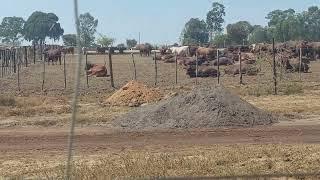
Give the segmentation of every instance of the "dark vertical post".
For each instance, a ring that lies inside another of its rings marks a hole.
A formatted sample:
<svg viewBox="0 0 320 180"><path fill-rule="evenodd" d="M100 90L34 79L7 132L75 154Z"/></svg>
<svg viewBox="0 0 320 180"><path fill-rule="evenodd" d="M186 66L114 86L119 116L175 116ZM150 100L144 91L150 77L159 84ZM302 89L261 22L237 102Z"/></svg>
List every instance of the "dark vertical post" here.
<svg viewBox="0 0 320 180"><path fill-rule="evenodd" d="M178 59L176 53L175 56L175 83L178 84L178 61L177 63Z"/></svg>
<svg viewBox="0 0 320 180"><path fill-rule="evenodd" d="M273 37L273 46L272 44L273 50L273 72L274 88L274 94L277 95L277 81L276 66L276 57L275 44L275 40Z"/></svg>
<svg viewBox="0 0 320 180"><path fill-rule="evenodd" d="M20 85L20 61L18 64L18 70L17 74L18 82L18 91L20 91L21 90Z"/></svg>
<svg viewBox="0 0 320 180"><path fill-rule="evenodd" d="M2 62L1 67L1 76L3 79L4 75L4 70L5 56L5 50L3 50L1 51L2 59L1 57Z"/></svg>
<svg viewBox="0 0 320 180"><path fill-rule="evenodd" d="M217 71L218 75L217 73L218 79L218 84L220 84L220 62L219 58L220 60L219 55L219 51L217 48L217 59L218 73Z"/></svg>
<svg viewBox="0 0 320 180"><path fill-rule="evenodd" d="M239 71L240 77L240 85L244 84L243 83L242 69L242 61L241 52L241 48L239 48L239 59L240 67Z"/></svg>
<svg viewBox="0 0 320 180"><path fill-rule="evenodd" d="M196 75L196 86L198 83L198 52L196 55L196 73L195 71Z"/></svg>
<svg viewBox="0 0 320 180"><path fill-rule="evenodd" d="M42 61L43 59L43 55L42 57L43 51L43 44L41 39L40 42L40 55L41 53L40 57Z"/></svg>
<svg viewBox="0 0 320 180"><path fill-rule="evenodd" d="M28 62L27 51L27 46L24 46L24 50L25 64L26 68L28 66Z"/></svg>
<svg viewBox="0 0 320 180"><path fill-rule="evenodd" d="M17 64L16 60L17 62L16 55L16 49L13 49L12 52L13 68L14 73L18 72L17 71L16 68Z"/></svg>
<svg viewBox="0 0 320 180"><path fill-rule="evenodd" d="M41 58L43 62L43 71L42 84L42 92L44 90L45 78L45 61L46 57L43 58L41 53ZM49 60L48 59L48 61L49 61Z"/></svg>
<svg viewBox="0 0 320 180"><path fill-rule="evenodd" d="M300 60L299 65L299 78L301 82L302 79L301 71L302 67L302 48L300 48L299 55L299 62Z"/></svg>
<svg viewBox="0 0 320 180"><path fill-rule="evenodd" d="M1 62L0 60L1 69L0 67L1 73L1 78L2 76L2 66L3 58L2 54L3 52L0 48L0 58Z"/></svg>
<svg viewBox="0 0 320 180"><path fill-rule="evenodd" d="M64 52L63 60L64 66L64 87L66 90L67 84L66 71L66 67L65 56L66 56Z"/></svg>
<svg viewBox="0 0 320 180"><path fill-rule="evenodd" d="M35 65L36 62L36 46L34 42L33 47L33 61Z"/></svg>
<svg viewBox="0 0 320 180"><path fill-rule="evenodd" d="M138 79L137 78L136 67L135 62L134 55L132 52L132 58L134 69L134 80Z"/></svg>
<svg viewBox="0 0 320 180"><path fill-rule="evenodd" d="M86 68L88 67L88 55L86 51L85 53L85 58ZM87 88L89 88L89 77L87 72L86 73L86 80ZM81 54L79 53L79 55L83 55ZM85 69L88 71L89 69Z"/></svg>
<svg viewBox="0 0 320 180"><path fill-rule="evenodd" d="M155 70L155 87L157 84L157 77L158 75L157 64L156 51L154 51L154 56Z"/></svg>
<svg viewBox="0 0 320 180"><path fill-rule="evenodd" d="M109 56L109 63L110 71L111 83L111 87L115 88L114 83L113 74L112 61L112 57L111 48L109 48L109 54L108 52Z"/></svg>

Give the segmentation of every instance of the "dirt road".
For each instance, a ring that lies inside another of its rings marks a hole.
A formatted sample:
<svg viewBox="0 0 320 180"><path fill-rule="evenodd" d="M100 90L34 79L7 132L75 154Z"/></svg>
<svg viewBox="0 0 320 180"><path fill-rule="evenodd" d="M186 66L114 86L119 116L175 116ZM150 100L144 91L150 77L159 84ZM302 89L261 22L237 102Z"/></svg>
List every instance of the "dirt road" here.
<svg viewBox="0 0 320 180"><path fill-rule="evenodd" d="M263 127L251 129L222 129L200 130L184 130L174 131L152 132L116 132L109 129L99 127L99 128L94 127L78 128L75 137L75 148L77 153L84 154L98 154L107 151L120 151L128 149L138 150L144 148L160 149L157 148L180 147L205 146L217 144L222 144L226 145L231 144L289 144L312 143L320 143L320 126L291 126L287 127L277 126L272 127ZM48 153L56 155L66 153L68 132L66 128L35 129L33 128L24 128L22 129L6 129L0 130L0 153L3 155L7 153L12 155L21 153L36 154Z"/></svg>

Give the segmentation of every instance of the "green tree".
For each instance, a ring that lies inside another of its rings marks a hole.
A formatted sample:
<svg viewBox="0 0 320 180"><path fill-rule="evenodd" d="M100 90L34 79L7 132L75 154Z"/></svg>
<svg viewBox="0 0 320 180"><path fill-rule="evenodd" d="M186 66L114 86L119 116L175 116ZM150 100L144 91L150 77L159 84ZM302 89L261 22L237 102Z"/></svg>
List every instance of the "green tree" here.
<svg viewBox="0 0 320 180"><path fill-rule="evenodd" d="M227 27L227 33L232 42L232 43L237 44L242 44L243 42L248 40L248 37L251 32L252 32L253 28L249 22L245 21L240 21L233 24L229 24Z"/></svg>
<svg viewBox="0 0 320 180"><path fill-rule="evenodd" d="M252 44L266 42L270 42L270 40L268 36L268 32L267 28L263 28L262 26L258 25L257 25L253 27L253 31L250 33L249 38L249 43Z"/></svg>
<svg viewBox="0 0 320 180"><path fill-rule="evenodd" d="M84 13L86 14L82 14L79 16L80 26L80 37L82 46L87 47L91 46L93 45L95 41L95 37L96 29L98 25L98 20L93 17L90 13Z"/></svg>
<svg viewBox="0 0 320 180"><path fill-rule="evenodd" d="M230 39L227 34L218 34L216 35L215 35L213 40L212 43L218 47L225 47L230 44Z"/></svg>
<svg viewBox="0 0 320 180"><path fill-rule="evenodd" d="M54 40L59 40L62 35L63 35L64 31L61 27L59 22L58 24L59 19L55 14L51 13L46 13L38 11L35 12L31 14L31 15L25 23L24 26L23 32L24 38L28 41L33 41L34 43L38 43L42 44L45 40L47 37Z"/></svg>
<svg viewBox="0 0 320 180"><path fill-rule="evenodd" d="M183 45L191 45L208 43L209 37L209 33L208 31L206 22L197 18L191 18L185 25L185 26L181 34L181 40Z"/></svg>
<svg viewBox="0 0 320 180"><path fill-rule="evenodd" d="M77 43L76 38L77 38L76 34L65 34L67 35L63 35L62 37L64 44L64 45L69 46L76 46L76 41Z"/></svg>
<svg viewBox="0 0 320 180"><path fill-rule="evenodd" d="M4 17L1 24L0 25L0 40L1 38L3 43L8 43L14 45L19 45L20 43L20 41L19 41L22 37L23 31L23 27L25 22L23 18L19 17Z"/></svg>
<svg viewBox="0 0 320 180"><path fill-rule="evenodd" d="M104 35L100 35L100 36L97 40L97 44L103 47L107 47L112 46L115 40L116 39L110 38Z"/></svg>
<svg viewBox="0 0 320 180"><path fill-rule="evenodd" d="M300 20L300 22L304 22L304 26L302 27L305 27L304 32L304 38L308 40L316 41L320 41L320 9L316 6L310 6L307 11L305 11L300 15L298 17Z"/></svg>
<svg viewBox="0 0 320 180"><path fill-rule="evenodd" d="M304 21L298 13L297 15L293 9L283 10L276 10L269 13L266 18L267 19L269 20L268 24L270 29L271 28L273 29L269 32L271 32L276 41L284 42L290 40L294 40L303 39L304 33L303 27L305 26L303 21Z"/></svg>
<svg viewBox="0 0 320 180"><path fill-rule="evenodd" d="M212 40L213 34L215 34L220 33L223 29L222 24L223 26L224 21L224 17L226 13L225 14L225 9L224 5L221 4L217 2L215 2L212 4L212 8L207 14L206 21L208 28L208 29L210 33L210 41Z"/></svg>
<svg viewBox="0 0 320 180"><path fill-rule="evenodd" d="M134 39L127 39L126 42L128 48L131 49L131 48L136 46L137 45L137 41Z"/></svg>

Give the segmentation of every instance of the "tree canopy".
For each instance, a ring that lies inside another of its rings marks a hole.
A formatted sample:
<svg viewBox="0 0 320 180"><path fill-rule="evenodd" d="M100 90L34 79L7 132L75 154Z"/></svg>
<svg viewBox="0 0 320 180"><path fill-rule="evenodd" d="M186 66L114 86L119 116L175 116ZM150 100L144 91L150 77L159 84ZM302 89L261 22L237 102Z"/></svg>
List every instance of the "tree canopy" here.
<svg viewBox="0 0 320 180"><path fill-rule="evenodd" d="M24 25L23 32L24 38L28 41L40 42L44 42L47 37L51 39L58 40L60 39L64 32L64 31L61 27L59 22L58 24L59 18L53 13L45 13L43 12L37 11L33 13L32 13L25 23Z"/></svg>
<svg viewBox="0 0 320 180"><path fill-rule="evenodd" d="M67 35L63 35L62 37L64 44L64 45L69 46L76 46L77 41L77 37L76 34L65 34Z"/></svg>
<svg viewBox="0 0 320 180"><path fill-rule="evenodd" d="M209 33L208 31L206 22L197 18L192 18L186 23L181 35L181 40L183 45L200 44L208 43L209 37Z"/></svg>
<svg viewBox="0 0 320 180"><path fill-rule="evenodd" d="M248 39L250 44L261 43L265 42L269 42L271 38L268 35L268 29L263 27L259 25L255 25L257 26L254 26L252 31L249 35Z"/></svg>
<svg viewBox="0 0 320 180"><path fill-rule="evenodd" d="M137 45L137 41L134 39L127 39L126 42L127 46L129 49L136 46Z"/></svg>
<svg viewBox="0 0 320 180"><path fill-rule="evenodd" d="M23 27L25 22L23 18L19 17L4 17L1 24L0 25L0 40L1 38L3 43L8 43L12 45L15 45L20 44L20 41L19 41L22 37L23 31Z"/></svg>
<svg viewBox="0 0 320 180"><path fill-rule="evenodd" d="M225 6L217 2L214 2L212 5L212 10L210 10L207 14L206 21L208 30L210 31L210 39L212 40L213 33L215 34L220 33L223 29L222 24L223 26L224 20L224 16L226 15L225 10Z"/></svg>
<svg viewBox="0 0 320 180"><path fill-rule="evenodd" d="M108 37L105 35L100 35L100 36L97 40L97 44L103 47L107 47L112 46L115 41L115 39L113 38Z"/></svg>
<svg viewBox="0 0 320 180"><path fill-rule="evenodd" d="M79 16L80 26L80 37L82 46L87 47L91 46L94 44L95 40L95 34L97 30L96 29L98 25L98 19L96 19L89 13L84 13L86 14L82 14Z"/></svg>
<svg viewBox="0 0 320 180"><path fill-rule="evenodd" d="M227 25L226 30L227 28L227 33L229 37L232 41L233 43L237 44L241 44L244 42L242 41L247 41L249 34L252 32L253 28L251 24L249 22L245 21L238 21L240 22L235 22L237 23Z"/></svg>

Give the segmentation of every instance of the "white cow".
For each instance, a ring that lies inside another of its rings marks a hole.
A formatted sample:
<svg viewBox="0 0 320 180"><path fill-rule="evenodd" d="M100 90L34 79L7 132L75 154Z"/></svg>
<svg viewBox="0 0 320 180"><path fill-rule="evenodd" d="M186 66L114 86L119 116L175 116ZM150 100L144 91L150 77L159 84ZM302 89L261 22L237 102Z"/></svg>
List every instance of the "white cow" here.
<svg viewBox="0 0 320 180"><path fill-rule="evenodd" d="M177 55L180 56L187 56L189 49L189 47L187 46L184 46L180 47L171 47L170 49L172 53Z"/></svg>

